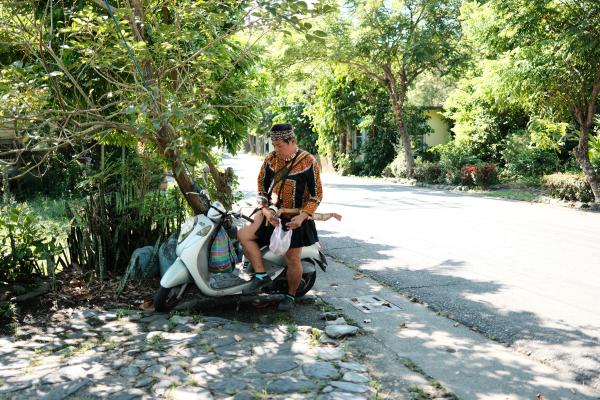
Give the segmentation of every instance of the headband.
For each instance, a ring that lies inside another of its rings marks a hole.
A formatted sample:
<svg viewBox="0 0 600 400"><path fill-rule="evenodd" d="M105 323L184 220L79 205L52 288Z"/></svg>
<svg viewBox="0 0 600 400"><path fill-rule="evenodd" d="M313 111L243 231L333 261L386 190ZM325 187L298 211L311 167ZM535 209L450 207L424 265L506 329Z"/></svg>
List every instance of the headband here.
<svg viewBox="0 0 600 400"><path fill-rule="evenodd" d="M270 131L269 137L273 140L282 140L294 138L294 133L293 129L289 129L291 130L277 131Z"/></svg>

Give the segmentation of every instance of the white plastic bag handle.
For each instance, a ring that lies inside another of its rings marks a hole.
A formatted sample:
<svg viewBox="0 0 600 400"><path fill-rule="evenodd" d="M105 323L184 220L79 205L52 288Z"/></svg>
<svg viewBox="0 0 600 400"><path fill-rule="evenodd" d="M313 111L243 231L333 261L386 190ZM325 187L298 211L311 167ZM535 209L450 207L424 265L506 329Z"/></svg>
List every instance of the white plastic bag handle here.
<svg viewBox="0 0 600 400"><path fill-rule="evenodd" d="M269 247L270 251L280 256L284 256L288 250L290 246L291 238L292 234L292 230L284 231L280 222L275 228L271 236Z"/></svg>

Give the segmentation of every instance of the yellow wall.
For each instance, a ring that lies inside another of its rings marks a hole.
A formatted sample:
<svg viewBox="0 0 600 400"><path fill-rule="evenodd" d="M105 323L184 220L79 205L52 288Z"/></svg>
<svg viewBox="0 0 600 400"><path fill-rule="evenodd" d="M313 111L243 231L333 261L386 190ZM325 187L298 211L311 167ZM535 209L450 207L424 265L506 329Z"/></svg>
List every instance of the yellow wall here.
<svg viewBox="0 0 600 400"><path fill-rule="evenodd" d="M426 111L426 115L428 116L428 123L433 130L433 132L425 137L425 143L430 147L434 146L438 144L444 144L450 141L450 131L448 123L443 119L440 110L435 109L431 109Z"/></svg>

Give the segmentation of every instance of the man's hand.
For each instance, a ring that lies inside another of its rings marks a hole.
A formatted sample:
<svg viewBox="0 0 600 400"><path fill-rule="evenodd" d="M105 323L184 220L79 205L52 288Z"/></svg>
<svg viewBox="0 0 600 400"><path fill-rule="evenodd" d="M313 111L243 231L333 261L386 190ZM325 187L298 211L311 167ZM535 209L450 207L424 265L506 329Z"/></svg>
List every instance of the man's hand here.
<svg viewBox="0 0 600 400"><path fill-rule="evenodd" d="M285 226L289 229L295 229L299 228L302 224L309 216L306 212L302 212L301 213L291 219Z"/></svg>
<svg viewBox="0 0 600 400"><path fill-rule="evenodd" d="M279 224L279 218L277 218L275 211L269 208L265 207L261 209L261 211L263 215L271 225L275 226Z"/></svg>

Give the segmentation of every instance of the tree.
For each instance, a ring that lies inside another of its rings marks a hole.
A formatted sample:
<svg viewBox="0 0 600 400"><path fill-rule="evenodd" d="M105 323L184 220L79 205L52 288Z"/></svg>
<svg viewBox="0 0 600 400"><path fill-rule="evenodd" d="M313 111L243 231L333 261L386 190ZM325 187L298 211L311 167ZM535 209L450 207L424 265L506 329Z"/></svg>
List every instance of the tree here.
<svg viewBox="0 0 600 400"><path fill-rule="evenodd" d="M600 2L594 0L570 1L546 0L492 0L482 4L472 2L466 6L467 24L483 49L489 52L489 57L504 57L508 65L499 72L506 91L522 98L522 103L528 104L531 112L540 115L561 116L575 121L579 129L579 141L573 152L590 185L596 202L600 202L600 192L598 186L598 176L590 160L590 137L593 133L595 116L600 88Z"/></svg>
<svg viewBox="0 0 600 400"><path fill-rule="evenodd" d="M4 22L0 28L1 60L10 60L2 66L0 80L0 117L19 126L25 148L6 152L4 156L29 151L46 153L78 143L118 142L133 145L140 143L153 149L171 165L180 189L196 213L207 209L197 196L186 195L193 190L192 179L184 166L202 158L210 164L208 150L216 144L234 151L246 133L247 125L257 116L252 67L256 61L253 43L264 29L292 27L310 33L303 18L326 11L328 6L321 1L313 3L310 9L305 2L292 0L262 1L198 1L94 0L90 2L46 0L23 2L14 0L0 3L0 16ZM240 40L242 31L246 38L245 43Z"/></svg>
<svg viewBox="0 0 600 400"><path fill-rule="evenodd" d="M307 97L308 104L305 112L308 114L318 135L319 152L330 156L335 159L337 155L349 154L352 150L352 136L361 116L360 110L361 93L360 82L348 72L348 68L339 67L331 69L325 68L323 73L318 74L318 78L314 89Z"/></svg>
<svg viewBox="0 0 600 400"><path fill-rule="evenodd" d="M330 24L328 40L328 56L334 61L348 65L382 85L389 95L396 124L404 151L408 176L412 176L414 164L412 146L406 124L405 106L409 89L422 74L428 71L443 75L459 65L463 57L457 46L461 31L458 16L460 2L456 0L421 0L387 1L379 0L366 2L351 1L348 9L341 13L338 21Z"/></svg>

